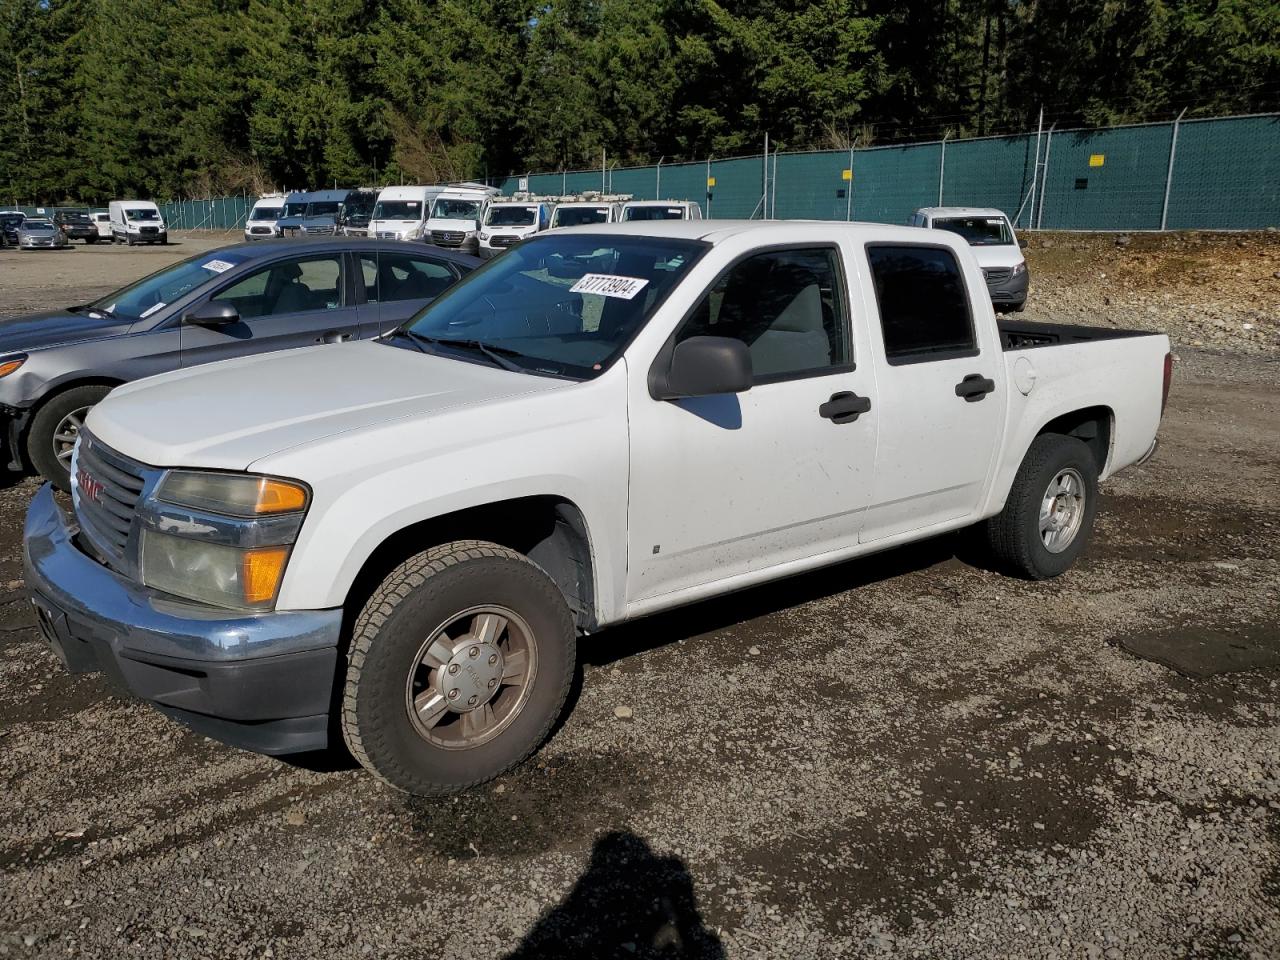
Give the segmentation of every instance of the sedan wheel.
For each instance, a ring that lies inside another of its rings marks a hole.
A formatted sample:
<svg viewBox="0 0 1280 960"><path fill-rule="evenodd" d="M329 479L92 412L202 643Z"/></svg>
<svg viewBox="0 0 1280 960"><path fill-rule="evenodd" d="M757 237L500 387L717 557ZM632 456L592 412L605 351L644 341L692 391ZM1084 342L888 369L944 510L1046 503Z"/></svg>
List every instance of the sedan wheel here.
<svg viewBox="0 0 1280 960"><path fill-rule="evenodd" d="M75 444L92 404L78 408L66 414L55 428L52 441L54 457L69 471Z"/></svg>

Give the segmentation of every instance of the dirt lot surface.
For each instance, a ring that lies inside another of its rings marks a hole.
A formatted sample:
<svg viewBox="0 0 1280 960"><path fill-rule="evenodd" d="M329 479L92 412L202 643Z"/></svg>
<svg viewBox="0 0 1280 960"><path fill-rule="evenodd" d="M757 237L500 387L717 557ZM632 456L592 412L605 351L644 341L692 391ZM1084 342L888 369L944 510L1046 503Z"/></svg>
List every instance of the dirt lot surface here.
<svg viewBox="0 0 1280 960"><path fill-rule="evenodd" d="M229 749L185 731L143 705L113 696L98 676L69 677L39 640L21 592L20 522L35 481L13 480L0 498L0 956L361 958L846 957L1277 958L1280 950L1280 366L1276 361L1275 239L1256 235L1242 248L1218 237L1173 253L1147 252L1136 237L1116 270L1114 240L1060 238L1031 252L1036 285L1027 315L1069 321L1078 305L1112 298L1107 320L1129 323L1125 297L1154 306L1141 323L1174 330L1180 358L1157 457L1107 483L1092 546L1075 570L1052 583L1020 583L964 562L959 537L895 551L605 632L582 643L583 673L566 722L529 764L483 789L448 801L418 802L396 795L356 769L310 769ZM70 254L0 254L0 311L83 299L194 249L190 244L166 249L78 248ZM1189 321L1204 303L1231 324L1254 315L1269 337L1213 337ZM1173 280L1159 261L1188 257L1236 279Z"/></svg>

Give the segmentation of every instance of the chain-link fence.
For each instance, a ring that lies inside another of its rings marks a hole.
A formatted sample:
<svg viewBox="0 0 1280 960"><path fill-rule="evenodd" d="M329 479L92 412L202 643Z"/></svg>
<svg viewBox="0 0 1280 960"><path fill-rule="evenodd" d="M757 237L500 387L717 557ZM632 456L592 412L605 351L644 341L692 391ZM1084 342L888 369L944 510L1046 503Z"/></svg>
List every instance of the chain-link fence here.
<svg viewBox="0 0 1280 960"><path fill-rule="evenodd" d="M767 154L701 162L511 176L497 184L507 195L523 188L538 194L571 194L591 190L634 195L638 199L698 200L705 215L720 218L793 218L903 223L918 207L939 205L996 207L1007 212L1022 229L1073 230L1250 229L1280 225L1280 114L1198 120L1098 129L1042 130L1021 135L820 152Z"/></svg>

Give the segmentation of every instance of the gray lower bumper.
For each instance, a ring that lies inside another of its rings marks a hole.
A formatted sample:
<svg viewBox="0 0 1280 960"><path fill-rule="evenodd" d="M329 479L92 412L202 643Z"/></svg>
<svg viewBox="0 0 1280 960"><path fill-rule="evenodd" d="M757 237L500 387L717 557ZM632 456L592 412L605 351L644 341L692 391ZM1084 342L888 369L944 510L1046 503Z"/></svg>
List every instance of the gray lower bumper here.
<svg viewBox="0 0 1280 960"><path fill-rule="evenodd" d="M1029 271L1025 270L1019 274L997 283L988 285L988 290L993 304L1016 306L1023 304L1027 298L1029 287Z"/></svg>
<svg viewBox="0 0 1280 960"><path fill-rule="evenodd" d="M319 749L326 747L337 666L337 647L342 618L340 610L290 611L248 615L168 599L120 577L82 552L74 543L74 522L57 503L50 485L42 487L28 510L24 534L24 564L27 587L44 637L72 672L101 671L123 688L209 736L259 752L279 754Z"/></svg>

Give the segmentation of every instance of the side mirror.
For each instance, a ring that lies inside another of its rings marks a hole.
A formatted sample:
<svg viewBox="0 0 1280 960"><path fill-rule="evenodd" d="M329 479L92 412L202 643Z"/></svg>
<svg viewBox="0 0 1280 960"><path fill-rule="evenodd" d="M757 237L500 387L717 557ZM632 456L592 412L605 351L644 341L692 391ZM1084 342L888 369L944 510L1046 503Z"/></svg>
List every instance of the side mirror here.
<svg viewBox="0 0 1280 960"><path fill-rule="evenodd" d="M650 380L650 394L656 400L665 400L739 393L749 390L753 379L752 363L748 347L740 339L712 336L696 336L679 342L671 352L669 364L665 370L660 369L661 359Z"/></svg>
<svg viewBox="0 0 1280 960"><path fill-rule="evenodd" d="M191 325L206 327L222 327L238 323L240 319L237 309L233 304L221 301L211 300L185 314L183 318L183 323Z"/></svg>
<svg viewBox="0 0 1280 960"><path fill-rule="evenodd" d="M1028 246L1028 241L1024 238L1019 238L1018 245L1021 249L1026 249Z"/></svg>

